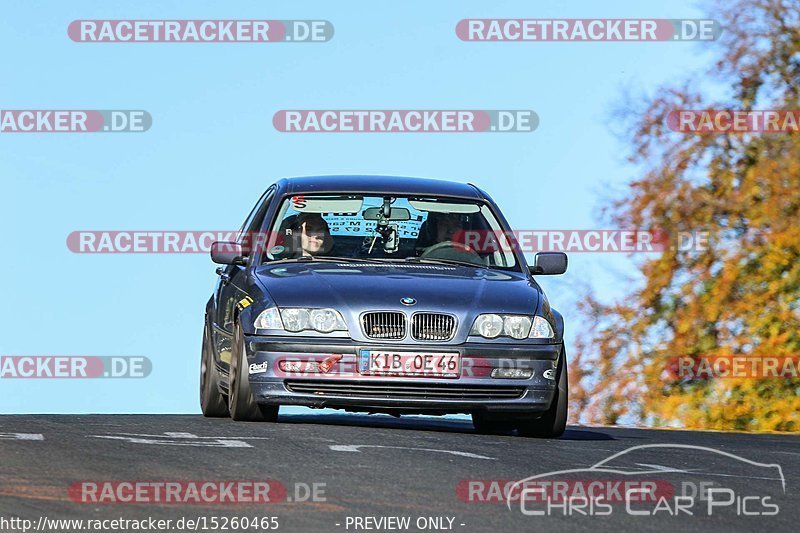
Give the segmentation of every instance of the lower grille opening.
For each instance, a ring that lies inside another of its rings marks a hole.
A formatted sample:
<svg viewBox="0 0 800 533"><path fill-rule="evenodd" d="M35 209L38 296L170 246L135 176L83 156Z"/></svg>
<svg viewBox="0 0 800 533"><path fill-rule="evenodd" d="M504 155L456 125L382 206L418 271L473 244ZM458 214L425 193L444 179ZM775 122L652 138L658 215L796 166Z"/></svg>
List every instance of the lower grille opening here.
<svg viewBox="0 0 800 533"><path fill-rule="evenodd" d="M524 387L513 387L469 385L381 382L344 382L313 380L285 380L285 387L291 392L312 394L323 397L379 398L383 399L478 400L504 400L521 398L525 391Z"/></svg>

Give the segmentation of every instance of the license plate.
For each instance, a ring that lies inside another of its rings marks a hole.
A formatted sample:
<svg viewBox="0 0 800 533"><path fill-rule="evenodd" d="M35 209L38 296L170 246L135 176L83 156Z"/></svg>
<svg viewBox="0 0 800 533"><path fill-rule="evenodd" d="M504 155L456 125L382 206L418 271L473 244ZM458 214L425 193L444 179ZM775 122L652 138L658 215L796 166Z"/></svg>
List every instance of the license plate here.
<svg viewBox="0 0 800 533"><path fill-rule="evenodd" d="M439 353L399 352L376 350L361 350L359 360L359 373L369 375L440 377L448 377L452 378L460 376L461 370L460 354L456 353Z"/></svg>

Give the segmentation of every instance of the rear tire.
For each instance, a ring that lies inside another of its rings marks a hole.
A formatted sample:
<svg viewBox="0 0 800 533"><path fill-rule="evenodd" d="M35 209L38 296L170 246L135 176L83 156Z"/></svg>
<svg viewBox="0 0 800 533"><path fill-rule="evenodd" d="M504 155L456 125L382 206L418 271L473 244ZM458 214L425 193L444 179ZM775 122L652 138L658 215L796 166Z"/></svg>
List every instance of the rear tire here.
<svg viewBox="0 0 800 533"><path fill-rule="evenodd" d="M200 391L200 397L201 409L204 416L213 418L228 417L229 413L227 401L227 397L220 392L219 385L219 372L216 366L209 335L207 321L204 326L201 356Z"/></svg>
<svg viewBox="0 0 800 533"><path fill-rule="evenodd" d="M229 380L228 408L232 419L238 421L268 421L273 422L277 421L279 407L259 405L255 401L250 387L248 367L244 343L244 336L238 323L236 323L234 331L234 336L231 357Z"/></svg>
<svg viewBox="0 0 800 533"><path fill-rule="evenodd" d="M540 418L519 423L517 428L520 436L539 438L558 438L565 432L568 415L568 377L566 357L566 352L562 349L561 359L558 371L558 383L551 406Z"/></svg>

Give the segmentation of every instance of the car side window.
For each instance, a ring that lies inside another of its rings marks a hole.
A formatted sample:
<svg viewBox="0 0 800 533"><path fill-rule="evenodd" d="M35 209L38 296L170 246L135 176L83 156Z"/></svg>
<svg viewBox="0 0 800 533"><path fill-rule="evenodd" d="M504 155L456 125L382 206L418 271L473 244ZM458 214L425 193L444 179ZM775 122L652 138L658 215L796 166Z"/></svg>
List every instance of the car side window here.
<svg viewBox="0 0 800 533"><path fill-rule="evenodd" d="M265 241L258 234L269 206L274 195L275 188L271 187L264 195L251 213L240 232L239 240L246 254L251 255L253 251L253 247Z"/></svg>
<svg viewBox="0 0 800 533"><path fill-rule="evenodd" d="M264 203L268 196L272 196L273 188L270 188L263 194L256 203L239 230L240 237L245 233L252 224L253 219L255 218L260 208Z"/></svg>

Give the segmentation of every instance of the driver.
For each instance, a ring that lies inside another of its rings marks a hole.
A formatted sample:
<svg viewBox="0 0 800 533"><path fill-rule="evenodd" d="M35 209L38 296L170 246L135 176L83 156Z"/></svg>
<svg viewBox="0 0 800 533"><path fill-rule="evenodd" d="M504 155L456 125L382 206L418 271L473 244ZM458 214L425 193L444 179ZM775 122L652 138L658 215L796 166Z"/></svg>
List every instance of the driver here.
<svg viewBox="0 0 800 533"><path fill-rule="evenodd" d="M455 241L455 236L462 230L461 215L454 213L446 213L438 215L436 222L436 243L451 241Z"/></svg>
<svg viewBox="0 0 800 533"><path fill-rule="evenodd" d="M459 213L441 213L430 213L426 221L430 226L421 230L417 246L417 252L420 257L447 259L478 264L485 263L484 259L469 246L464 241L466 237L465 230L465 216Z"/></svg>
<svg viewBox="0 0 800 533"><path fill-rule="evenodd" d="M298 256L311 257L318 255L325 255L331 252L333 248L333 241L328 224L319 213L303 213L298 216L293 228L296 237L299 233L299 252Z"/></svg>
<svg viewBox="0 0 800 533"><path fill-rule="evenodd" d="M423 223L420 229L420 233L416 243L417 253L421 254L435 245L447 242L452 242L460 239L463 228L460 214L454 213L431 212Z"/></svg>

